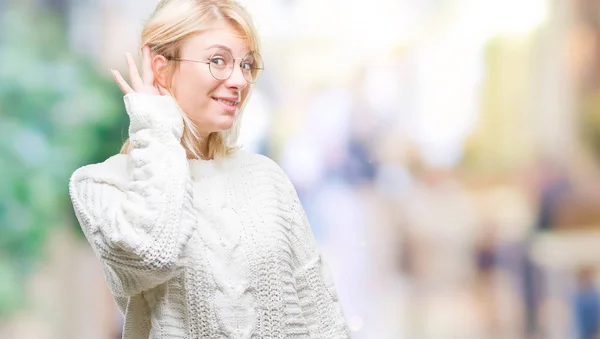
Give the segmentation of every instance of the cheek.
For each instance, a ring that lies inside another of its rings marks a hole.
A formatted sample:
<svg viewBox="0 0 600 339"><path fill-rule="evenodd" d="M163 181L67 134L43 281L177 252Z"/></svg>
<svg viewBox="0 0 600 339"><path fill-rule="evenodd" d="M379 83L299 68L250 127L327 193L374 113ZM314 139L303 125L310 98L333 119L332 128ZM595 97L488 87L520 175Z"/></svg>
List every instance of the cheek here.
<svg viewBox="0 0 600 339"><path fill-rule="evenodd" d="M182 67L181 71L175 79L173 85L175 94L179 103L186 113L191 117L198 117L212 102L211 96L219 86L219 82L213 78L210 74L205 74L196 68L192 68L186 69Z"/></svg>

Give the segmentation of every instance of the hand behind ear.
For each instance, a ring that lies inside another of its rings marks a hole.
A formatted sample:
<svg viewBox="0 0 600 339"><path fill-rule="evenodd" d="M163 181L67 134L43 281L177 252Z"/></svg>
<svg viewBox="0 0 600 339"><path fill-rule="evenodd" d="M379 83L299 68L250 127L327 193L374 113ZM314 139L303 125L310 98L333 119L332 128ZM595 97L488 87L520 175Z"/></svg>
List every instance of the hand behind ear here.
<svg viewBox="0 0 600 339"><path fill-rule="evenodd" d="M166 89L159 85L155 78L151 65L151 57L149 45L145 45L142 49L143 55L142 65L143 69L143 74L141 78L132 56L129 52L125 53L127 62L128 63L131 85L126 82L118 70L111 70L115 80L124 94L137 93L142 93L154 95L170 95Z"/></svg>

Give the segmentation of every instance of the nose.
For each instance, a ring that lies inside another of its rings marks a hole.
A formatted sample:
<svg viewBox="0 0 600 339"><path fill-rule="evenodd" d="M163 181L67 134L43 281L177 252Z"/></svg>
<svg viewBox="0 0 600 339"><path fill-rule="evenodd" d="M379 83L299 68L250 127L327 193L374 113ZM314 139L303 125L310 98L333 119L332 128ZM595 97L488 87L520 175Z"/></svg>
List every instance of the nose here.
<svg viewBox="0 0 600 339"><path fill-rule="evenodd" d="M240 65L236 64L235 63L231 76L225 81L225 85L229 88L238 90L239 91L244 89L248 84L248 83L243 74L243 72Z"/></svg>

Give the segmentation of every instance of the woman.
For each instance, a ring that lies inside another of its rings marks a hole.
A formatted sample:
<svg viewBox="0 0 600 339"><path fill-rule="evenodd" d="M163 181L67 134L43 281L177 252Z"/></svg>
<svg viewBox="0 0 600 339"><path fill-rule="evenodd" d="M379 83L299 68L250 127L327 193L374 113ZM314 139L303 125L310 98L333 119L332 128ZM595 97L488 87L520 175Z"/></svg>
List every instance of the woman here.
<svg viewBox="0 0 600 339"><path fill-rule="evenodd" d="M77 217L86 236L103 265L106 281L125 318L123 338L349 338L349 333L334 288L295 190L285 173L271 159L234 148L243 107L262 66L256 34L246 11L232 0L162 0L142 31L143 68L141 77L131 56L127 54L130 84L115 70L115 80L125 94L124 101L130 119L129 138L120 153L101 163L81 167L70 179L70 194Z"/></svg>

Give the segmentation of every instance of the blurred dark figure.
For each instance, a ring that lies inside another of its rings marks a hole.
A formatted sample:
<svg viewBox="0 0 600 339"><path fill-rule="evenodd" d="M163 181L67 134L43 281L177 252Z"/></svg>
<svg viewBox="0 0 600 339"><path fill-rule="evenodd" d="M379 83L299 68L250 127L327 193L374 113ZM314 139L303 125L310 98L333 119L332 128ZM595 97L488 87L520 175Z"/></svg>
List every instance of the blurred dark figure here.
<svg viewBox="0 0 600 339"><path fill-rule="evenodd" d="M498 225L491 221L487 221L482 228L481 234L478 235L475 245L475 256L476 280L475 289L479 306L479 312L482 314L486 335L490 337L500 334L504 334L505 330L500 320L499 307L495 289L498 272L502 270L500 266L499 256L502 245L498 237Z"/></svg>
<svg viewBox="0 0 600 339"><path fill-rule="evenodd" d="M573 300L573 311L578 339L596 339L599 333L600 309L600 295L594 283L595 270L589 267L579 269L576 277L577 281L577 288Z"/></svg>
<svg viewBox="0 0 600 339"><path fill-rule="evenodd" d="M365 184L365 183L369 184L374 180L376 169L376 165L371 160L373 156L370 151L365 140L361 140L354 137L351 137L346 146L347 158L343 166L344 176L349 183L356 185Z"/></svg>
<svg viewBox="0 0 600 339"><path fill-rule="evenodd" d="M562 166L553 162L543 162L541 170L539 196L540 202L537 220L534 231L538 232L551 230L557 226L559 210L564 201L571 192L571 187L566 169Z"/></svg>
<svg viewBox="0 0 600 339"><path fill-rule="evenodd" d="M484 227L483 233L476 243L476 262L477 272L479 276L487 278L496 267L497 263L496 253L497 251L497 236L494 228L494 224L489 224Z"/></svg>
<svg viewBox="0 0 600 339"><path fill-rule="evenodd" d="M571 187L567 171L565 167L556 161L547 159L541 161L538 168L536 177L540 179L536 188L539 201L539 208L536 220L532 232L524 242L523 271L523 288L525 308L526 324L526 332L528 338L535 338L540 334L539 321L539 309L543 296L542 292L545 286L544 281L544 273L531 259L528 254L534 237L539 233L553 230L559 223L559 211L564 200L571 193Z"/></svg>

